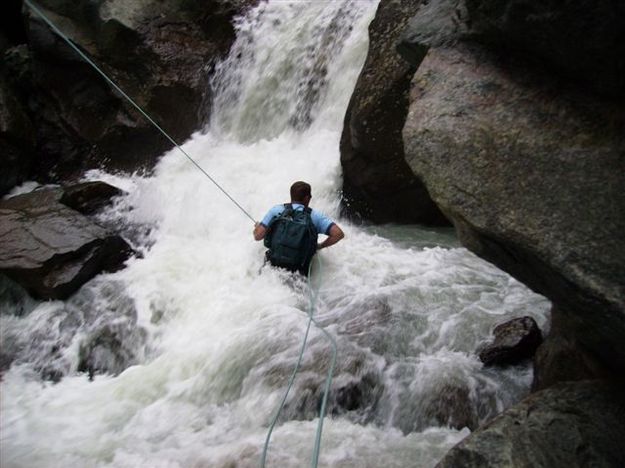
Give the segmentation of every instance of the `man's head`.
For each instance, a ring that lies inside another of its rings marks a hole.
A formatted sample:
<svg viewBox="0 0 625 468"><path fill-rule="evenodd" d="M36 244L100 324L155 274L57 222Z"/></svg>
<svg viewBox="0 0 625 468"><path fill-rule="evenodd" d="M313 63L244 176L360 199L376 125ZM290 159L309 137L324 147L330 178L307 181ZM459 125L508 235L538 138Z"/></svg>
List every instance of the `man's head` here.
<svg viewBox="0 0 625 468"><path fill-rule="evenodd" d="M298 181L293 183L290 189L291 202L298 203L308 206L311 198L311 186L307 183L302 181Z"/></svg>

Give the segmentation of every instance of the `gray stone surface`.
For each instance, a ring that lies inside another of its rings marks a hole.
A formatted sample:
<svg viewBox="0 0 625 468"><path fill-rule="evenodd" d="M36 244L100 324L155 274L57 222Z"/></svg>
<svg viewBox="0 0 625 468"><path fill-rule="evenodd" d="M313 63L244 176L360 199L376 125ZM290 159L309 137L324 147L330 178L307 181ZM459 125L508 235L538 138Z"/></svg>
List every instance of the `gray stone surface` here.
<svg viewBox="0 0 625 468"><path fill-rule="evenodd" d="M437 468L488 468L525 467L545 468L560 467L583 467L612 468L625 466L625 426L621 423L625 417L625 392L623 388L598 381L584 381L572 383L562 383L543 391L535 393L477 430L457 445L437 464Z"/></svg>
<svg viewBox="0 0 625 468"><path fill-rule="evenodd" d="M523 65L498 60L478 47L458 46L452 49L430 49L413 80L410 111L403 132L407 159L412 169L426 184L435 201L454 223L463 244L543 294L568 312L568 318L583 344L617 368L625 368L625 350L621 345L625 330L625 206L625 115L623 108L610 101L601 101L575 90L559 88L560 82L529 72Z"/></svg>

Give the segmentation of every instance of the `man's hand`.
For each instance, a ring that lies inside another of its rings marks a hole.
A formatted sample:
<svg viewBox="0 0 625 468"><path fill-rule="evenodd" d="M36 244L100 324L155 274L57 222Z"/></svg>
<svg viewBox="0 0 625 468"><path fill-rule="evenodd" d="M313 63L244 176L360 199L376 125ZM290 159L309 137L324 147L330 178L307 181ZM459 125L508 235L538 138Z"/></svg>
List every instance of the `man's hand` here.
<svg viewBox="0 0 625 468"><path fill-rule="evenodd" d="M333 224L330 229L328 236L323 242L318 244L317 251L335 244L344 238L344 233L338 225Z"/></svg>
<svg viewBox="0 0 625 468"><path fill-rule="evenodd" d="M263 224L256 222L254 227L253 234L255 240L258 241L262 240L265 236L267 231L266 227Z"/></svg>

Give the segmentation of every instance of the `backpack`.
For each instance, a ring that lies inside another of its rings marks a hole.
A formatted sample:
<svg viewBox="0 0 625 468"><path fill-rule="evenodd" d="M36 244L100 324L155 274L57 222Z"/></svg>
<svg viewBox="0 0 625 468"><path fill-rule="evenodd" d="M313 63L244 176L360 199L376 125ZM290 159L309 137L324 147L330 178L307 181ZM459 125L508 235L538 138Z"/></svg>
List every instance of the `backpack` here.
<svg viewBox="0 0 625 468"><path fill-rule="evenodd" d="M267 257L272 265L285 268L294 271L299 271L306 275L310 261L317 250L317 231L311 219L311 210L308 206L301 210L294 210L292 204L287 203L284 210L271 225L264 239L264 245L268 248Z"/></svg>

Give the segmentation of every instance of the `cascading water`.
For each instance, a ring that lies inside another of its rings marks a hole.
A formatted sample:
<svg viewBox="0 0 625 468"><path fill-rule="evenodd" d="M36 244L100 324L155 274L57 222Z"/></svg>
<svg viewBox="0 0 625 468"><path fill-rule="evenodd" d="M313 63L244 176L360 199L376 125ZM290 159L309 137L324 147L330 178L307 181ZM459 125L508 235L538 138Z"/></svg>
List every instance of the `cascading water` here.
<svg viewBox="0 0 625 468"><path fill-rule="evenodd" d="M1 463L3 467L94 466L137 467L258 466L268 425L285 390L307 322L307 286L283 272L262 266L263 246L252 241L250 220L175 150L163 156L152 177L124 177L92 172L129 192L114 208L102 214L102 221L125 225L127 235L144 257L131 260L125 270L96 278L67 302L4 301L2 319L3 353L11 353L12 367L3 375L1 400ZM482 368L474 351L487 340L494 325L520 315L532 315L543 328L549 303L508 276L459 247L449 233L399 227L363 228L338 220L346 233L345 241L320 253L324 266L314 279L320 290L315 316L338 341L338 360L321 444L321 467L431 466L472 428L520 398L528 389L532 370L526 365L498 371ZM376 1L350 0L330 2L263 2L238 21L238 38L229 58L219 65L212 84L216 93L211 124L184 144L185 150L258 219L274 203L285 202L291 182L302 179L313 184L313 206L337 218L341 180L338 146L343 116L367 49L367 25L375 11ZM267 461L269 466L303 466L310 463L319 404L330 355L328 343L318 330L312 330L303 364L271 441Z"/></svg>

